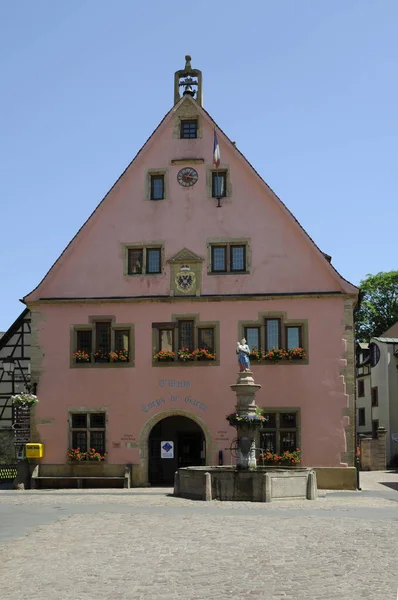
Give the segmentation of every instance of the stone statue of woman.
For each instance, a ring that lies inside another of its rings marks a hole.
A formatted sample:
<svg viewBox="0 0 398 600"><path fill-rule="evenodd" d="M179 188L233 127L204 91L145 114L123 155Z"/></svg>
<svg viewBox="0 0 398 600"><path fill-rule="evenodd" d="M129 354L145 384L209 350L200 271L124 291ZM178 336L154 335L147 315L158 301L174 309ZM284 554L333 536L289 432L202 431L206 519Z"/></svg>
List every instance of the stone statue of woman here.
<svg viewBox="0 0 398 600"><path fill-rule="evenodd" d="M237 342L236 352L238 355L238 361L240 369L240 372L246 371L250 371L250 362L249 360L250 350L244 337L241 342Z"/></svg>

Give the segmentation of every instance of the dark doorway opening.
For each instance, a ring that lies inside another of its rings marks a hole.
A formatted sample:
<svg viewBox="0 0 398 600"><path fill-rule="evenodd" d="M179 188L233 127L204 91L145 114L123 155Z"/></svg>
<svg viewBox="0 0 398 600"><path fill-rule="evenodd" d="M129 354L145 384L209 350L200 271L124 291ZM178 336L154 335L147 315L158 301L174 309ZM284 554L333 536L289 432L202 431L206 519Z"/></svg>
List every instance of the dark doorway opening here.
<svg viewBox="0 0 398 600"><path fill-rule="evenodd" d="M174 474L177 469L181 467L205 465L205 438L201 427L191 419L181 416L165 417L154 426L150 433L148 442L149 456L149 482L153 485L172 485L174 481ZM174 452L172 458L161 458L161 442L170 441L174 442Z"/></svg>

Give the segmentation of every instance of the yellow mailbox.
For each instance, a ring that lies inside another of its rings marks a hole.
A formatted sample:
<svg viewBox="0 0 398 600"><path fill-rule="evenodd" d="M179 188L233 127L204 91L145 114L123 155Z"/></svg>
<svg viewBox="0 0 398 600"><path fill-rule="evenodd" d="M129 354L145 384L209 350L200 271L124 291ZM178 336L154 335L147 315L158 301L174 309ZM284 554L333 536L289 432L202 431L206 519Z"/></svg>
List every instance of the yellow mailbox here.
<svg viewBox="0 0 398 600"><path fill-rule="evenodd" d="M26 446L26 457L29 458L42 458L44 454L44 451L43 444L39 443L27 443Z"/></svg>

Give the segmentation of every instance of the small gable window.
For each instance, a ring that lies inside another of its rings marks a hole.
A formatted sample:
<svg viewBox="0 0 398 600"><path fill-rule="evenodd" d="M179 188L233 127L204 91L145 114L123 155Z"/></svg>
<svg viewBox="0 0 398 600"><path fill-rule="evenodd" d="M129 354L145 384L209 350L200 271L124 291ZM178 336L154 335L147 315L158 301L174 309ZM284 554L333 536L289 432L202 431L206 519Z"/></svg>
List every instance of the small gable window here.
<svg viewBox="0 0 398 600"><path fill-rule="evenodd" d="M212 272L226 272L227 268L227 264L226 260L227 254L227 246L212 246L211 250L212 256Z"/></svg>
<svg viewBox="0 0 398 600"><path fill-rule="evenodd" d="M147 273L152 274L156 274L161 272L161 248L149 248L145 250L147 255L146 265L146 269Z"/></svg>
<svg viewBox="0 0 398 600"><path fill-rule="evenodd" d="M143 254L144 250L141 248L128 249L128 274L142 274L143 270Z"/></svg>
<svg viewBox="0 0 398 600"><path fill-rule="evenodd" d="M212 171L212 198L226 197L226 181L227 173L224 171Z"/></svg>
<svg viewBox="0 0 398 600"><path fill-rule="evenodd" d="M238 272L246 271L246 245L230 245L230 263L231 271Z"/></svg>
<svg viewBox="0 0 398 600"><path fill-rule="evenodd" d="M240 244L228 243L226 244L219 243L210 245L211 251L211 270L210 268L211 273L243 273L247 272L246 248L246 244Z"/></svg>
<svg viewBox="0 0 398 600"><path fill-rule="evenodd" d="M180 135L181 139L196 139L197 135L198 123L196 119L191 119L193 120L182 120L181 123L181 130Z"/></svg>
<svg viewBox="0 0 398 600"><path fill-rule="evenodd" d="M164 199L164 174L155 174L151 176L151 185L150 196L151 200L160 200Z"/></svg>
<svg viewBox="0 0 398 600"><path fill-rule="evenodd" d="M159 274L162 270L162 266L161 247L143 247L139 248L133 247L135 248L127 248L127 274L131 275L152 274Z"/></svg>

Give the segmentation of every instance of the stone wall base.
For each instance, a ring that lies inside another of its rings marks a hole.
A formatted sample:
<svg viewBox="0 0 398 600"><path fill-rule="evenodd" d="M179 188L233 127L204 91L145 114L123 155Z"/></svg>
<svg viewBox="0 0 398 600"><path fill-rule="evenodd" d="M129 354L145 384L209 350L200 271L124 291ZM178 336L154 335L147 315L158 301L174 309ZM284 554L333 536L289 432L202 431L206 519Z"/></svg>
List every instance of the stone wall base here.
<svg viewBox="0 0 398 600"><path fill-rule="evenodd" d="M10 429L0 430L0 463L10 463L15 462L14 431Z"/></svg>
<svg viewBox="0 0 398 600"><path fill-rule="evenodd" d="M317 485L318 489L343 490L356 490L356 467L313 467L313 469L316 473L317 477Z"/></svg>

